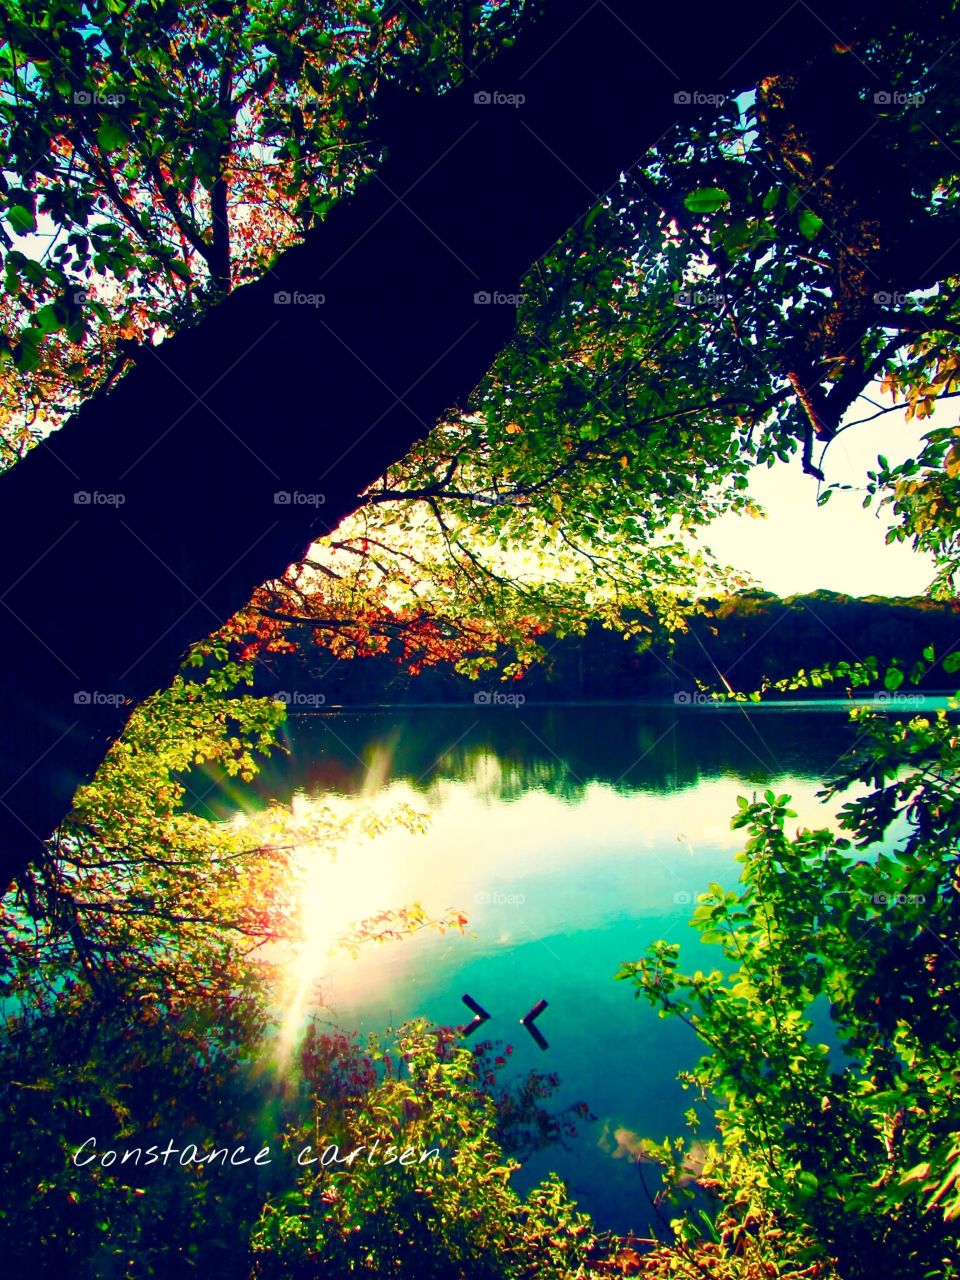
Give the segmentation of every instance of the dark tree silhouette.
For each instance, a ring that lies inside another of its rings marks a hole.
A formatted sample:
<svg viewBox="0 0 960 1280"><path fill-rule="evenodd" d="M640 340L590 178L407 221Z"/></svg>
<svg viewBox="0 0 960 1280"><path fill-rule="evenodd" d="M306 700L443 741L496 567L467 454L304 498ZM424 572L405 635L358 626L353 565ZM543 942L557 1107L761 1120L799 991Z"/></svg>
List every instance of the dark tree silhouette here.
<svg viewBox="0 0 960 1280"><path fill-rule="evenodd" d="M832 10L829 31L807 6L789 6L782 15L757 0L737 6L638 7L627 0L550 0L547 14L512 48L440 99L394 95L382 108L390 156L380 172L258 283L239 289L195 326L140 356L134 369L109 395L92 398L61 431L0 478L0 645L0 715L6 733L0 766L0 874L6 885L68 809L75 786L90 777L133 705L172 678L189 644L212 631L244 603L255 586L293 560L355 507L358 495L447 409L467 397L513 329L511 306L475 304L477 291L513 293L529 266L688 108L674 104L677 90L726 91L791 66L832 42L844 16ZM522 107L475 101L475 93L523 93ZM323 305L275 302L279 292L324 295ZM274 501L283 492L325 496L322 506Z"/></svg>

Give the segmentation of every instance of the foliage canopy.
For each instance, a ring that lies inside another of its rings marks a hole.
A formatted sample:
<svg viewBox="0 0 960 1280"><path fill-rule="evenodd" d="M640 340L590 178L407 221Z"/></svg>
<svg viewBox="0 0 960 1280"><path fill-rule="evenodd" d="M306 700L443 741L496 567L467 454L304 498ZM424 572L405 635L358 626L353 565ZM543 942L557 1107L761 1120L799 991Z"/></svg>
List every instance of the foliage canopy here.
<svg viewBox="0 0 960 1280"><path fill-rule="evenodd" d="M7 898L3 937L4 1227L23 1266L101 1276L161 1275L172 1257L216 1275L424 1274L424 1249L439 1277L646 1273L664 1276L956 1276L960 1116L957 1111L957 735L949 716L892 721L861 713L859 750L829 784L828 795L855 788L841 815L844 833L787 830L788 796L743 801L734 825L748 832L740 892L710 887L692 921L725 967L687 975L666 943L620 973L665 1014L690 1020L708 1049L687 1077L701 1107L720 1101L698 1183L716 1197L715 1214L676 1218L672 1237L642 1259L629 1242L602 1240L553 1179L520 1199L473 1054L418 1026L400 1034L398 1059L303 1042L300 1098L332 1106L329 1133L347 1143L379 1133L443 1145L450 1159L402 1178L359 1163L346 1177L313 1171L271 1186L241 1180L227 1198L199 1168L150 1190L123 1171L61 1177L69 1150L96 1124L115 1141L177 1121L202 1140L263 1099L257 1064L270 1016L269 947L296 943L292 854L307 844L331 850L348 832L321 806L304 821L273 806L244 826L209 823L188 810L185 776L206 762L248 781L283 720L277 703L235 694L257 661L307 638L340 653L375 653L397 634L411 667L450 661L474 676L511 651L503 674L516 677L540 655L539 637L582 631L592 618L628 633L640 608L678 626L687 599L730 579L686 536L724 510L750 510L749 469L795 455L824 484L824 455L877 382L908 419L924 419L958 392L957 37L954 6L934 25L924 5L892 19L873 14L853 45L835 48L814 66L734 89L714 117L678 126L530 271L513 340L469 398L365 494L357 515L271 583L134 716L52 843ZM384 152L376 101L389 83L443 88L517 29L519 5L91 4L18 0L5 8L0 105L4 452L10 466L81 400L119 378L139 343L157 342L268 266L374 170ZM957 566L960 460L955 430L937 425L903 466L879 460L864 497L890 507L894 531L938 556L937 591L952 593ZM413 907L359 927L361 942L428 924ZM294 1146L312 1134L281 1098L267 1098ZM816 1002L829 1004L838 1043L826 1049L811 1036ZM683 1142L658 1148L672 1191L683 1181Z"/></svg>

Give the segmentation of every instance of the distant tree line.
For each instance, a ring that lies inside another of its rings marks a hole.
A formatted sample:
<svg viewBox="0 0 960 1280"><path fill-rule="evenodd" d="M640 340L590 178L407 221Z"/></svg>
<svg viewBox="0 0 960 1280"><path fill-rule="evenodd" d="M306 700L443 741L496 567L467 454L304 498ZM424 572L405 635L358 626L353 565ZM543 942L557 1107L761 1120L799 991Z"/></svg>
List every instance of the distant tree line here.
<svg viewBox="0 0 960 1280"><path fill-rule="evenodd" d="M682 631L669 634L654 630L632 639L594 624L583 635L541 640L547 657L510 688L531 700L665 698L706 688L723 692L725 680L736 692L750 693L766 682L785 681L806 664L858 663L875 657L880 675L895 657L918 658L926 645L934 648L938 661L928 664L916 687L928 691L951 689L951 677L942 670L941 661L960 641L960 603L926 598L853 597L824 590L782 598L770 592L741 592L728 598L707 600ZM477 682L444 667L432 667L415 676L391 653L348 660L301 653L271 657L269 665L260 665L257 683L260 690L296 691L324 696L322 701L292 707L414 702L464 701L479 689L494 685L495 677ZM842 680L823 690L770 691L769 697L845 696Z"/></svg>

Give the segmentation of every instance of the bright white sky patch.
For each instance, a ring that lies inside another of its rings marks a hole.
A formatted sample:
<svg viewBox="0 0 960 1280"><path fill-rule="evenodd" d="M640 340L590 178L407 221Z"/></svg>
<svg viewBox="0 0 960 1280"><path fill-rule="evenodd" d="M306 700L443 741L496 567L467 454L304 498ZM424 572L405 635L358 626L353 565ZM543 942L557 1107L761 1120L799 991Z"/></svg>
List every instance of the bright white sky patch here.
<svg viewBox="0 0 960 1280"><path fill-rule="evenodd" d="M853 484L854 490L834 493L825 507L817 508L817 480L803 474L799 460L753 471L749 492L768 514L758 521L747 516L723 516L702 537L722 561L754 576L765 588L782 596L827 589L855 596L875 595L904 596L923 594L934 574L932 558L914 552L909 543L884 544L884 537L891 521L888 508L877 518L876 507L862 509L867 470L876 468L877 454L883 454L892 465L917 454L920 436L932 427L932 420L905 422L903 409L839 434L828 450L823 466L828 482ZM859 402L850 418L864 417L873 410ZM941 407L941 421L951 412L949 405Z"/></svg>

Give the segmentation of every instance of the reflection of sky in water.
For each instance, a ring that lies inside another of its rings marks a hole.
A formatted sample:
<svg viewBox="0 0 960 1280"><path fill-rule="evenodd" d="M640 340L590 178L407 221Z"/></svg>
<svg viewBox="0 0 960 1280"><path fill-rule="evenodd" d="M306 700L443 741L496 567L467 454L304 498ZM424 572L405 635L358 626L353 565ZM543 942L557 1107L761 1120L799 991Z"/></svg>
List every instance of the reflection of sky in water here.
<svg viewBox="0 0 960 1280"><path fill-rule="evenodd" d="M425 835L391 827L377 838L352 838L333 861L319 848L305 853L304 917L310 943L291 973L286 1009L289 1032L302 1025L318 986L325 1006L318 1016L348 1029L380 1030L419 1015L441 1024L465 1024L473 1017L460 1000L467 992L493 1015L475 1037L511 1043L513 1072L554 1071L562 1081L551 1107L584 1100L599 1119L593 1124L578 1121L579 1137L534 1155L518 1177L521 1187L555 1169L604 1228L647 1230L650 1215L640 1176L655 1190L657 1170L636 1161L641 1139L683 1135L689 1098L675 1078L701 1054L697 1040L681 1022L664 1020L612 976L624 961L638 959L656 938L682 943L684 968L715 968L718 948L702 946L688 923L697 898L713 881L734 888L744 833L729 828L738 795L789 793L798 816L789 826L836 827L832 813L815 796L851 734L843 715L805 711L751 715L642 708L553 708L485 715L459 709L330 715L291 725L292 757L264 783L263 793L293 801L295 809L330 802L345 809L362 803L384 813L402 802L430 815ZM397 943L365 946L357 958L330 952L330 943L354 921L415 901L432 917L460 909L470 920L465 934L424 931ZM518 1020L542 998L549 1005L536 1024L550 1046L542 1053Z"/></svg>
<svg viewBox="0 0 960 1280"><path fill-rule="evenodd" d="M332 862L320 853L304 906L316 942L305 958L310 988L318 978L326 1007L320 1016L365 1034L421 1015L439 1023L465 1024L472 1017L460 1000L467 991L493 1015L476 1038L503 1039L514 1046L513 1069L556 1071L562 1080L553 1107L584 1099L599 1119L583 1124L567 1152L555 1146L534 1156L520 1176L523 1184L556 1169L604 1226L645 1229L649 1216L639 1177L655 1190L657 1171L638 1167L633 1149L641 1138L684 1134L683 1112L691 1102L675 1079L699 1054L695 1039L683 1024L663 1021L627 987L611 980L622 961L638 958L657 937L685 943L688 967L715 967L716 949L702 947L688 924L697 897L713 880L733 888L740 869L732 859L744 836L729 827L738 794L754 795L758 784L727 775L676 791L630 792L591 782L574 801L534 787L505 801L498 758L481 754L469 780L437 779L424 795L402 781L386 782L365 799L381 810L403 801L431 814L426 835L393 830L372 839L360 838ZM364 948L357 959L328 953L328 940L351 922L385 908L416 901L432 916L460 908L470 919L466 934L425 932L396 943ZM817 780L777 778L776 791L792 793L797 825L828 825L831 815L816 799ZM551 1046L543 1054L518 1021L542 997L549 1005L537 1024Z"/></svg>
<svg viewBox="0 0 960 1280"><path fill-rule="evenodd" d="M475 956L558 934L603 929L624 918L669 920L672 939L683 938L691 904L712 878L734 883L738 869L731 858L744 837L729 828L737 796L755 791L734 779L712 779L687 790L656 795L619 793L601 784L588 785L579 801L570 803L535 788L508 802L497 801L489 780L496 762L487 757L474 783L439 781L425 798L401 782L386 785L375 798L379 809L403 801L430 813L426 835L391 830L373 839L360 839L331 863L324 856L314 885L317 931L346 926L355 919L402 902L418 901L431 916L452 908L463 909L477 938L425 936L330 965L327 988L330 1001L368 989L373 974L383 997L422 966L426 952L432 961L467 950ZM777 789L791 791L798 825L825 825L831 816L814 798L818 783L795 779Z"/></svg>

